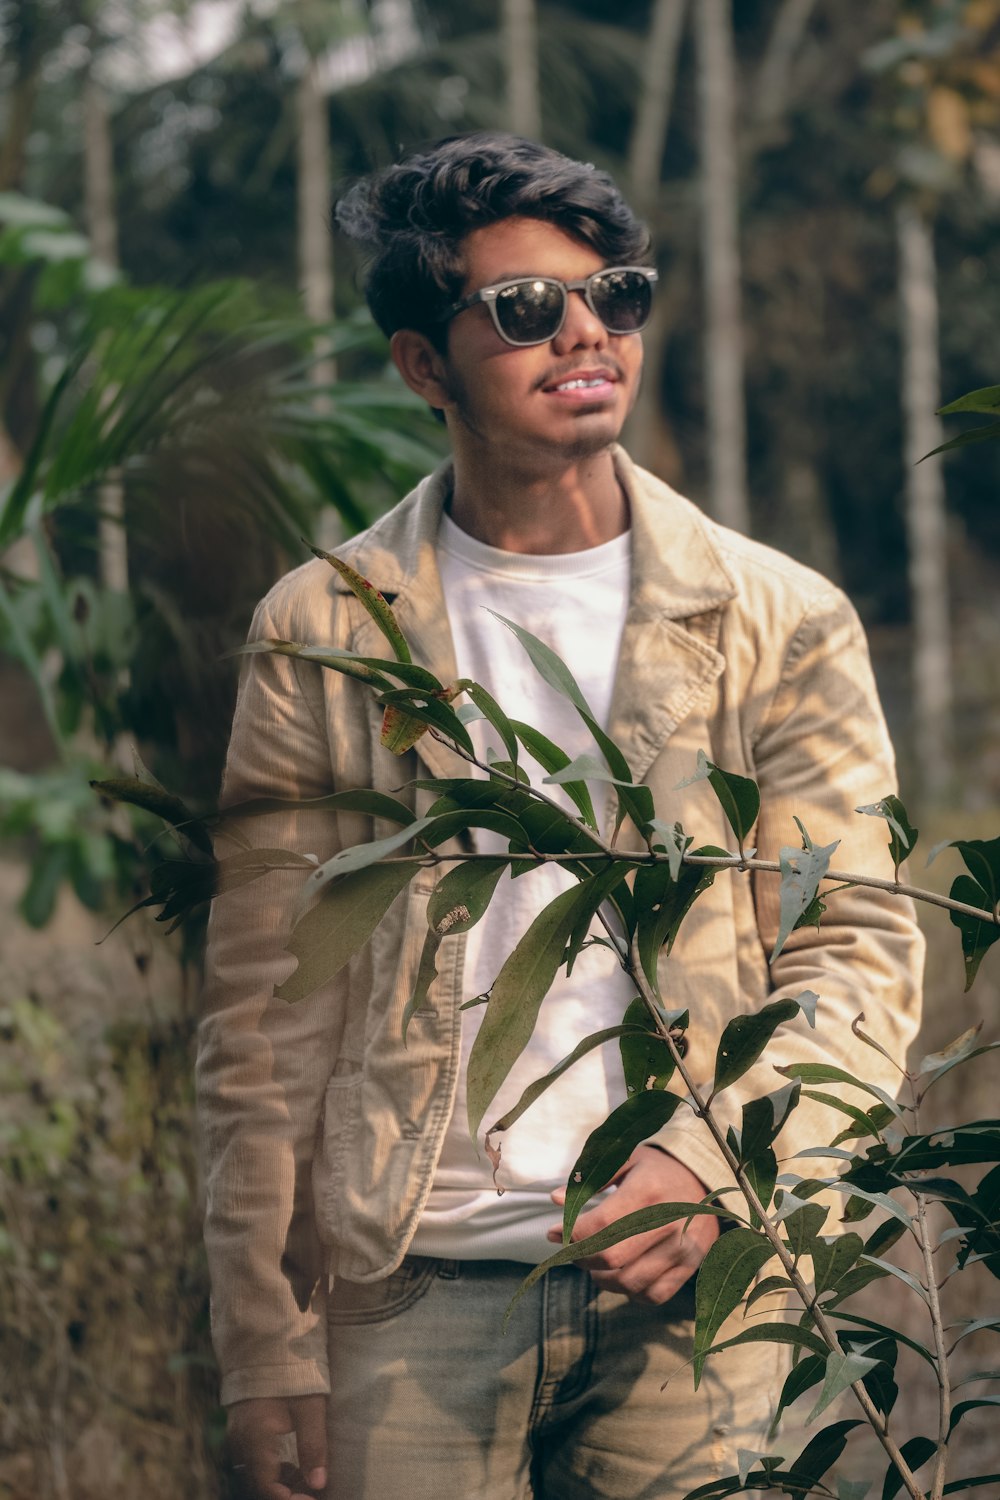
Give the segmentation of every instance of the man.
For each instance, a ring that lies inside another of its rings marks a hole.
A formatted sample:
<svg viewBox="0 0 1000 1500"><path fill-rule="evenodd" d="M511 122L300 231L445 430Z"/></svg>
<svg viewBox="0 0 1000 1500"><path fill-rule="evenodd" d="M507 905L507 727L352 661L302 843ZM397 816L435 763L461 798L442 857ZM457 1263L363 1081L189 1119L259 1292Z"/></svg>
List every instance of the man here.
<svg viewBox="0 0 1000 1500"><path fill-rule="evenodd" d="M625 1094L612 1046L580 1061L506 1135L500 1197L464 1126L463 1069L483 1008L459 1009L486 990L528 921L569 879L551 867L502 883L483 923L442 943L437 979L402 1045L400 1017L413 988L435 871L422 871L345 973L295 1007L273 997L295 964L285 951L297 878L284 872L219 901L213 916L199 1072L215 1329L235 1465L256 1500L324 1493L339 1500L430 1499L446 1485L465 1500L673 1499L735 1466L735 1447L758 1447L779 1383L778 1357L753 1345L711 1362L697 1394L690 1381L692 1275L718 1232L711 1218L645 1235L542 1279L501 1336L501 1315L527 1271L559 1239L556 1205L583 1140ZM578 717L537 677L514 638L481 603L546 639L566 660L591 706L653 793L660 818L680 818L701 842L727 843L723 815L705 783L677 791L701 748L727 769L758 777L764 799L755 841L764 858L796 839L794 813L819 843L842 839L841 865L891 874L881 825L852 811L892 790L892 760L859 626L847 600L816 574L712 524L615 446L637 391L653 281L646 234L606 175L515 137L482 135L445 141L355 188L339 208L340 225L369 251L368 299L403 379L446 421L453 457L390 514L338 552L388 597L415 656L446 682L468 675L573 755L596 749ZM915 1030L920 941L906 904L872 891L833 894L822 928L800 930L769 967L778 918L777 881L725 875L696 903L660 976L664 996L691 1009L689 1066L708 1079L721 1027L732 1014L811 987L822 996L817 1034L791 1027L718 1110L737 1121L740 1100L773 1090L772 1062L831 1057L851 1067L859 1048L848 1024L861 1008L887 1050L901 1056ZM360 684L283 656L250 657L237 705L225 787L228 803L265 793L298 800L353 786L395 791L418 776L469 772L429 735L401 763L378 745L379 711ZM576 1222L577 1240L642 1205L699 1198L727 1180L702 1123L682 1109ZM632 994L608 949L594 944L546 998L536 1035L493 1107L492 1119L588 1032L617 1023ZM285 577L259 607L252 634L385 654L375 625L323 561ZM367 819L298 810L246 828L259 843L327 856L373 835ZM803 1105L781 1142L785 1154L830 1137L828 1111ZM282 1478L281 1439L295 1433L300 1478ZM471 726L482 759L494 741L481 721ZM855 1065L872 1077L881 1065L869 1051Z"/></svg>

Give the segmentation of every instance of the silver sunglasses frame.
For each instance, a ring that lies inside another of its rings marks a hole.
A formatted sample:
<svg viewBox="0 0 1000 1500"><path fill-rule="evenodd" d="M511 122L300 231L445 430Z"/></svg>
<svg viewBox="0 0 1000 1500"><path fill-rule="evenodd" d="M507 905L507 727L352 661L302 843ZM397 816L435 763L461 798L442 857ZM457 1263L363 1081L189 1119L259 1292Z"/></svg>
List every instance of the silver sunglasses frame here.
<svg viewBox="0 0 1000 1500"><path fill-rule="evenodd" d="M441 321L446 322L462 311L481 302L487 306L496 331L504 342L514 347L533 347L549 342L558 335L564 325L568 310L570 292L580 291L590 311L612 336L622 336L641 331L649 323L649 315L636 329L616 330L609 327L594 304L591 291L592 285L598 278L620 272L635 273L645 279L650 288L652 306L652 290L658 280L658 273L654 268L631 265L602 267L582 280L566 281L551 276L533 275L521 276L481 288L448 308ZM563 296L562 312L554 330L543 338L527 340L514 339L501 327L496 302L499 295L509 288L533 282L539 282L559 287Z"/></svg>

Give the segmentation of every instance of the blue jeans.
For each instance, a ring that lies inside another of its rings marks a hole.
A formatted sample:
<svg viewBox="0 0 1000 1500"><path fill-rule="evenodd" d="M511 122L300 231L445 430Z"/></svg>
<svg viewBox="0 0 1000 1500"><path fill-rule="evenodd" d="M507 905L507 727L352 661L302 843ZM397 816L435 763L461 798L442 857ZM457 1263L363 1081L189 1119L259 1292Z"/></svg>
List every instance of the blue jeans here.
<svg viewBox="0 0 1000 1500"><path fill-rule="evenodd" d="M709 1360L696 1393L690 1367L693 1326L693 1285L662 1307L647 1307L595 1287L588 1274L572 1266L549 1272L516 1306L504 1335L503 1313L529 1268L504 1261L450 1261L411 1256L387 1279L370 1285L336 1281L330 1303L331 1398L328 1500L673 1500L680 1500L691 1488L737 1469L736 1448L760 1448L784 1373L783 1353L771 1345L746 1345ZM742 1327L738 1311L729 1334Z"/></svg>

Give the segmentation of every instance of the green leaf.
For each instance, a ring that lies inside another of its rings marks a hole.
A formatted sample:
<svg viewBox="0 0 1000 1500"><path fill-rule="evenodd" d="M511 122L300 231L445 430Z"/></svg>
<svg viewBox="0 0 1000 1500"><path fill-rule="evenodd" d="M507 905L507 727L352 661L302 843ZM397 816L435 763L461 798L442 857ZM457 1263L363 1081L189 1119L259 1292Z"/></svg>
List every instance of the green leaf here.
<svg viewBox="0 0 1000 1500"><path fill-rule="evenodd" d="M647 831L655 850L661 850L666 853L671 877L676 883L680 878L683 856L693 841L692 836L686 835L679 821L669 825L654 817L650 822ZM654 839L654 835L660 836Z"/></svg>
<svg viewBox="0 0 1000 1500"><path fill-rule="evenodd" d="M741 1162L745 1163L772 1145L793 1109L797 1106L802 1086L795 1081L772 1093L743 1104L740 1150Z"/></svg>
<svg viewBox="0 0 1000 1500"><path fill-rule="evenodd" d="M369 789L353 789L309 799L286 799L275 797L256 798L229 806L215 818L221 824L246 818L293 811L318 812L355 812L401 824L413 824L416 815L406 804L392 796Z"/></svg>
<svg viewBox="0 0 1000 1500"><path fill-rule="evenodd" d="M1000 1395L992 1395L976 1399L971 1399L957 1404L952 1410L949 1429L949 1437L967 1413L972 1410L983 1407L993 1407L1000 1406Z"/></svg>
<svg viewBox="0 0 1000 1500"><path fill-rule="evenodd" d="M825 1358L828 1352L826 1344L814 1333L795 1324L777 1323L762 1323L746 1329L736 1336L712 1347L708 1353L713 1355L733 1346L749 1343L763 1342L793 1345Z"/></svg>
<svg viewBox="0 0 1000 1500"><path fill-rule="evenodd" d="M819 1102L846 1115L853 1123L856 1129L842 1132L832 1144L839 1144L841 1140L863 1138L871 1136L878 1137L881 1129L895 1116L882 1105L875 1106L870 1113L823 1091L806 1089L803 1093L803 1097ZM885 1112L876 1118L875 1110Z"/></svg>
<svg viewBox="0 0 1000 1500"><path fill-rule="evenodd" d="M437 975L436 957L442 941L442 935L432 928L427 933L423 944L413 991L404 1008L401 1020L401 1035L405 1047L410 1022L414 1015L425 1005L430 987Z"/></svg>
<svg viewBox="0 0 1000 1500"><path fill-rule="evenodd" d="M303 999L335 976L366 943L394 900L421 866L418 860L370 866L339 879L325 889L318 904L299 920L292 933L287 949L299 960L297 969L275 992L278 997L292 1003Z"/></svg>
<svg viewBox="0 0 1000 1500"><path fill-rule="evenodd" d="M567 766L542 778L548 784L561 785L578 779L593 780L621 786L631 784L617 779L603 761L588 753L583 753L574 758Z"/></svg>
<svg viewBox="0 0 1000 1500"><path fill-rule="evenodd" d="M333 555L314 546L303 538L309 548L315 556L324 560L337 572L370 615L391 646L398 662L411 662L411 653L392 611L382 594L366 579L345 562Z"/></svg>
<svg viewBox="0 0 1000 1500"><path fill-rule="evenodd" d="M827 1356L825 1376L820 1396L813 1408L805 1419L805 1425L810 1425L839 1395L874 1369L881 1361L855 1353L832 1352Z"/></svg>
<svg viewBox="0 0 1000 1500"><path fill-rule="evenodd" d="M922 1466L936 1451L936 1444L932 1439L919 1435L902 1444L900 1448L901 1456L912 1471L919 1470ZM903 1482L895 1462L890 1462L884 1479L881 1500L892 1500L903 1489Z"/></svg>
<svg viewBox="0 0 1000 1500"><path fill-rule="evenodd" d="M427 914L428 926L442 936L466 932L480 920L487 910L497 885L509 863L508 859L502 856L458 865L442 877L435 887L428 901Z"/></svg>
<svg viewBox="0 0 1000 1500"><path fill-rule="evenodd" d="M897 1118L904 1119L904 1113L900 1106L880 1087L862 1081L846 1071L834 1065L805 1063L776 1066L776 1071L788 1077L797 1079L806 1084L829 1082L840 1082L848 1084L877 1099L889 1109Z"/></svg>
<svg viewBox="0 0 1000 1500"><path fill-rule="evenodd" d="M771 1275L758 1282L746 1296L746 1312L759 1300L779 1292L794 1290L792 1282L786 1277L782 1275Z"/></svg>
<svg viewBox="0 0 1000 1500"><path fill-rule="evenodd" d="M779 854L780 882L779 929L770 959L772 963L779 955L792 931L798 926L815 919L818 926L818 915L814 905L818 900L818 888L829 867L831 857L839 846L839 839L827 846L815 846L810 839L806 848L783 847Z"/></svg>
<svg viewBox="0 0 1000 1500"><path fill-rule="evenodd" d="M917 462L922 462L927 458L955 449L982 442L1000 440L1000 422L995 422L968 430L933 449Z"/></svg>
<svg viewBox="0 0 1000 1500"><path fill-rule="evenodd" d="M714 791L737 840L741 851L755 824L760 811L760 793L756 782L750 778L726 771L708 760L703 749L697 752L697 769L692 776L680 782L675 790L679 790L706 778Z"/></svg>
<svg viewBox="0 0 1000 1500"><path fill-rule="evenodd" d="M766 1148L745 1165L744 1169L749 1183L765 1211L768 1209L774 1191L778 1173L777 1159L773 1150ZM754 1228L759 1227L759 1216L752 1212L751 1223Z"/></svg>
<svg viewBox="0 0 1000 1500"><path fill-rule="evenodd" d="M871 1488L872 1481L864 1479L851 1479L838 1475L836 1479L837 1487L837 1500L866 1500Z"/></svg>
<svg viewBox="0 0 1000 1500"><path fill-rule="evenodd" d="M605 1187L631 1156L633 1151L665 1125L684 1101L679 1095L659 1090L643 1090L624 1101L590 1134L570 1174L566 1192L563 1221L563 1243L568 1244L577 1218L588 1201Z"/></svg>
<svg viewBox="0 0 1000 1500"><path fill-rule="evenodd" d="M958 875L950 888L950 899L980 908L989 914L983 922L965 913L949 911L951 923L960 930L966 977L965 992L971 988L981 963L990 947L1000 939L1000 928L992 918L994 905L978 881L965 875Z"/></svg>
<svg viewBox="0 0 1000 1500"><path fill-rule="evenodd" d="M975 390L938 409L938 415L949 415L967 412L989 414L1000 411L1000 386L992 386Z"/></svg>
<svg viewBox="0 0 1000 1500"><path fill-rule="evenodd" d="M726 1025L717 1048L712 1093L713 1097L743 1076L761 1055L779 1025L791 1020L800 1012L799 1000L786 999L769 1003L757 1012L736 1017Z"/></svg>
<svg viewBox="0 0 1000 1500"><path fill-rule="evenodd" d="M136 806L153 813L166 823L182 831L192 844L202 852L211 856L213 851L211 840L202 822L194 817L184 802L155 785L137 778L113 778L108 780L91 781L90 785L98 794L111 800Z"/></svg>
<svg viewBox="0 0 1000 1500"><path fill-rule="evenodd" d="M819 1204L805 1203L778 1221L783 1223L789 1250L797 1262L803 1254L810 1254L819 1232L826 1220L829 1210ZM785 1206L787 1199L791 1196L786 1193L783 1197L781 1207Z"/></svg>
<svg viewBox="0 0 1000 1500"><path fill-rule="evenodd" d="M620 1050L627 1096L650 1089L660 1090L665 1088L674 1073L675 1065L666 1041L657 1032L645 1002L637 996L626 1009L623 1021L628 1030L623 1031L620 1042Z"/></svg>
<svg viewBox="0 0 1000 1500"><path fill-rule="evenodd" d="M842 1278L857 1262L865 1248L861 1237L852 1231L838 1235L823 1237L817 1236L809 1250L813 1265L815 1290L817 1297L836 1287Z"/></svg>
<svg viewBox="0 0 1000 1500"><path fill-rule="evenodd" d="M944 1495L960 1493L964 1490L983 1486L987 1484L1000 1484L1000 1473L985 1474L950 1482L944 1486L942 1493Z"/></svg>
<svg viewBox="0 0 1000 1500"><path fill-rule="evenodd" d="M505 1313L505 1326L513 1308L523 1295L550 1269L601 1253L621 1241L646 1232L661 1229L670 1224L693 1217L708 1215L720 1219L731 1218L731 1211L705 1204L677 1203L665 1203L651 1206L628 1213L594 1234L576 1242L563 1246L546 1260L533 1268L520 1286Z"/></svg>
<svg viewBox="0 0 1000 1500"><path fill-rule="evenodd" d="M995 906L1000 899L1000 837L989 841L977 840L953 840L951 846L959 850L970 874L987 895L991 906Z"/></svg>
<svg viewBox="0 0 1000 1500"><path fill-rule="evenodd" d="M660 949L665 946L667 954L671 951L684 918L698 896L710 887L717 873L715 868L684 865L677 881L673 880L668 863L660 862L641 866L635 874L634 891L638 923L638 942L640 958L644 971L655 987L657 980L657 962ZM696 851L700 855L724 855L725 852L708 845Z"/></svg>
<svg viewBox="0 0 1000 1500"><path fill-rule="evenodd" d="M301 898L302 907L332 881L378 863L401 849L419 835L430 829L438 820L425 815L382 838L343 849L318 866L304 883Z"/></svg>
<svg viewBox="0 0 1000 1500"><path fill-rule="evenodd" d="M798 1400L801 1395L821 1382L825 1376L827 1351L825 1345L822 1354L815 1353L807 1355L794 1365L784 1382L772 1425L776 1426L784 1410Z"/></svg>
<svg viewBox="0 0 1000 1500"><path fill-rule="evenodd" d="M526 651L535 668L544 681L558 693L569 700L582 713L590 716L591 712L588 704L568 667L554 651L530 632L495 611L490 610L491 614L512 631Z"/></svg>
<svg viewBox="0 0 1000 1500"><path fill-rule="evenodd" d="M465 691L476 706L500 736L510 762L516 766L518 757L518 741L513 725L501 707L483 686L467 679L462 679L455 684L456 689Z"/></svg>
<svg viewBox="0 0 1000 1500"><path fill-rule="evenodd" d="M900 865L913 852L918 838L918 830L911 825L905 807L898 797L889 795L872 804L858 807L854 810L861 814L883 817L889 826L890 834L889 847L894 866L895 877L898 882Z"/></svg>
<svg viewBox="0 0 1000 1500"><path fill-rule="evenodd" d="M816 1434L790 1466L790 1473L807 1479L813 1487L840 1457L846 1446L848 1432L864 1424L857 1420L846 1420L831 1424Z"/></svg>
<svg viewBox="0 0 1000 1500"><path fill-rule="evenodd" d="M604 1029L585 1037L573 1050L542 1077L528 1085L515 1105L488 1128L487 1137L506 1130L519 1119L536 1099L544 1092L576 1062L586 1054L609 1041L617 1038L624 1039L638 1035L638 1028L623 1024Z"/></svg>
<svg viewBox="0 0 1000 1500"><path fill-rule="evenodd" d="M386 723L396 726L396 714L389 715L389 710L397 711L407 720L412 719L438 730L471 756L475 755L473 743L465 727L454 710L442 697L434 694L423 695L419 688L401 688L379 693L378 701L387 708ZM382 743L395 753L401 753L410 746L402 745L397 738L387 735L384 723Z"/></svg>
<svg viewBox="0 0 1000 1500"><path fill-rule="evenodd" d="M566 946L582 913L590 907L594 897L588 881L561 893L539 913L503 965L492 988L490 1000L471 1051L467 1072L467 1093L469 1133L474 1138L486 1110L532 1035L541 1003L547 993L564 958Z"/></svg>
<svg viewBox="0 0 1000 1500"><path fill-rule="evenodd" d="M844 1312L838 1309L833 1311L827 1308L827 1316L862 1327L877 1333L882 1337L895 1343L900 1343L911 1349L936 1371L935 1359L923 1345L898 1330L861 1316Z"/></svg>
<svg viewBox="0 0 1000 1500"><path fill-rule="evenodd" d="M695 1330L693 1352L694 1382L696 1389L700 1381L707 1353L720 1327L741 1301L760 1269L776 1253L768 1241L755 1230L736 1227L719 1236L710 1247L699 1270L695 1290Z"/></svg>
<svg viewBox="0 0 1000 1500"><path fill-rule="evenodd" d="M558 771L569 764L569 756L559 747L533 727L520 721L510 720L511 726L524 748L546 772ZM589 791L584 782L572 782L564 785L564 790L577 807L584 821L596 832L598 825Z"/></svg>

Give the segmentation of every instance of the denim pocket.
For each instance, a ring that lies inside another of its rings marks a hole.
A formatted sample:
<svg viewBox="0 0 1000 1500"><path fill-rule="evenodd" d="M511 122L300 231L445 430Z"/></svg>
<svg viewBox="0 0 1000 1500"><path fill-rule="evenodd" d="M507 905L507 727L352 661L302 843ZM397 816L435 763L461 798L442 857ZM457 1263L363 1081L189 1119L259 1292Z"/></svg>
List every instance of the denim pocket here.
<svg viewBox="0 0 1000 1500"><path fill-rule="evenodd" d="M387 1277L375 1282L359 1283L336 1278L328 1302L328 1322L337 1325L359 1325L386 1322L407 1310L424 1296L445 1263L432 1257L409 1256Z"/></svg>

